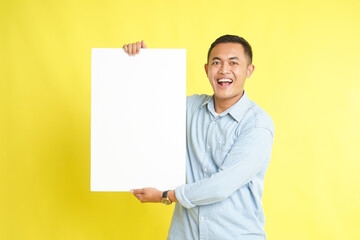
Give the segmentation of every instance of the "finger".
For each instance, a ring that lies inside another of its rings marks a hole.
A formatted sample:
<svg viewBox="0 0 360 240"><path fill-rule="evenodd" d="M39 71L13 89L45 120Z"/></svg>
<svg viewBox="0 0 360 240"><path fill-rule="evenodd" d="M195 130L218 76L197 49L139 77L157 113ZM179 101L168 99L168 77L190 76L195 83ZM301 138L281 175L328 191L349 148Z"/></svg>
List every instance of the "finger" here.
<svg viewBox="0 0 360 240"><path fill-rule="evenodd" d="M140 202L144 203L145 201L143 194L136 194L134 195Z"/></svg>
<svg viewBox="0 0 360 240"><path fill-rule="evenodd" d="M141 44L142 43L138 42L136 44L136 54L139 54L141 46Z"/></svg>
<svg viewBox="0 0 360 240"><path fill-rule="evenodd" d="M128 52L127 52L129 55L130 57L132 54L132 44L128 44L127 47L128 45Z"/></svg>
<svg viewBox="0 0 360 240"><path fill-rule="evenodd" d="M145 43L143 39L141 42L141 48L147 48Z"/></svg>
<svg viewBox="0 0 360 240"><path fill-rule="evenodd" d="M133 195L141 202L141 200L140 197L141 199L141 194L137 194Z"/></svg>
<svg viewBox="0 0 360 240"><path fill-rule="evenodd" d="M136 43L133 43L132 46L132 55L134 56L136 53Z"/></svg>
<svg viewBox="0 0 360 240"><path fill-rule="evenodd" d="M142 199L142 194L134 194L134 196L140 200L141 197Z"/></svg>
<svg viewBox="0 0 360 240"><path fill-rule="evenodd" d="M126 53L128 53L128 47L125 43L123 47L123 48Z"/></svg>
<svg viewBox="0 0 360 240"><path fill-rule="evenodd" d="M143 194L144 193L144 189L132 189L130 192L135 195L138 194Z"/></svg>

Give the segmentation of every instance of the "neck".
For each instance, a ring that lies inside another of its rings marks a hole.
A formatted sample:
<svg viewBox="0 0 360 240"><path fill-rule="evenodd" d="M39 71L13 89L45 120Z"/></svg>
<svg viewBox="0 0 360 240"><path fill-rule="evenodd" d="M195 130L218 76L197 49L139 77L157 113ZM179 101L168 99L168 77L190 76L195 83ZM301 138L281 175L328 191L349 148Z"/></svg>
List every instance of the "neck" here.
<svg viewBox="0 0 360 240"><path fill-rule="evenodd" d="M225 111L232 106L237 102L240 100L244 93L244 90L243 93L241 95L230 98L217 98L214 94L214 102L215 112L219 114Z"/></svg>

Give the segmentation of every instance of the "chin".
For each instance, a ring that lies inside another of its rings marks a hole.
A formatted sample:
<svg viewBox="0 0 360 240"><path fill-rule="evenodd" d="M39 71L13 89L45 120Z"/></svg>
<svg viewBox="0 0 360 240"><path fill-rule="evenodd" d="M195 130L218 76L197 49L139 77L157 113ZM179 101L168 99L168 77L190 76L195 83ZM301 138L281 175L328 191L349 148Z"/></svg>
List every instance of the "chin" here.
<svg viewBox="0 0 360 240"><path fill-rule="evenodd" d="M217 99L229 99L234 97L232 96L220 94L214 94Z"/></svg>

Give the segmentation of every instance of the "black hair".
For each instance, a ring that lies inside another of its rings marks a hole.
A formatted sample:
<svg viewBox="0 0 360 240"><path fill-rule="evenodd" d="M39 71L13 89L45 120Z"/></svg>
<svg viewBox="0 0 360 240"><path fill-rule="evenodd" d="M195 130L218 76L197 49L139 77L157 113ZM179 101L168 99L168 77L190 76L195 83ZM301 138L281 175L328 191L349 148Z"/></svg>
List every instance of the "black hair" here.
<svg viewBox="0 0 360 240"><path fill-rule="evenodd" d="M253 63L252 62L253 55L252 54L252 49L250 45L244 38L234 35L223 35L215 40L211 45L208 51L208 54L207 58L209 62L209 57L212 49L218 44L223 43L238 43L242 45L245 53L249 59L249 64Z"/></svg>

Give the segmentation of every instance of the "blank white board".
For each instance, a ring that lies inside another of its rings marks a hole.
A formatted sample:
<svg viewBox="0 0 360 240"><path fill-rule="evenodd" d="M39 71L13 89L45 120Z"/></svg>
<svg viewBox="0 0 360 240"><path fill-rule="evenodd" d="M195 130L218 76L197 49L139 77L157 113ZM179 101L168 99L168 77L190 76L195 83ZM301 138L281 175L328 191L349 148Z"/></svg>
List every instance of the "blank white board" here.
<svg viewBox="0 0 360 240"><path fill-rule="evenodd" d="M154 187L162 190L173 189L177 186L185 183L185 143L186 79L186 49L141 49L140 55L130 57L121 49L93 48L91 59L91 191L128 191L133 188Z"/></svg>

